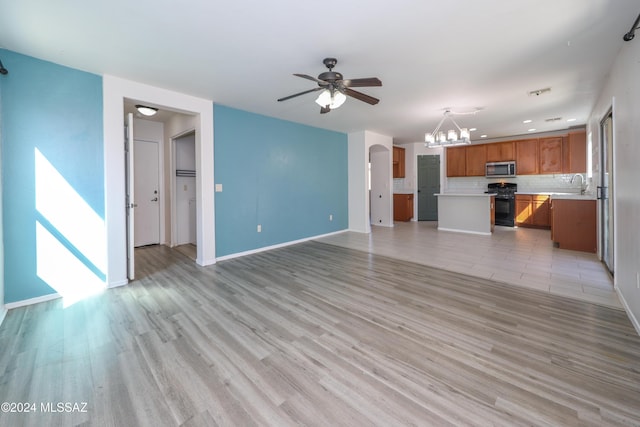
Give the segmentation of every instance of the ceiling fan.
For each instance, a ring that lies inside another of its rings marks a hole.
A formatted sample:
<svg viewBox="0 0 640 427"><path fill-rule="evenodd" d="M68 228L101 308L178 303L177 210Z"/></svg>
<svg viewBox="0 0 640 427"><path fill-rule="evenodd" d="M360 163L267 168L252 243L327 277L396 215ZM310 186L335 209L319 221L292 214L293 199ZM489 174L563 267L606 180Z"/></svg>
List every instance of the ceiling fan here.
<svg viewBox="0 0 640 427"><path fill-rule="evenodd" d="M352 89L352 87L365 87L382 86L382 82L377 77L354 79L344 79L341 73L333 71L333 69L337 63L337 59L333 58L325 58L322 63L330 70L320 74L317 78L304 74L293 74L300 77L316 82L318 87L278 99L277 101L284 101L302 95L313 92L322 91L316 101L321 107L320 114L329 113L331 110L339 107L346 100L346 96L350 96L371 105L377 104L380 100Z"/></svg>

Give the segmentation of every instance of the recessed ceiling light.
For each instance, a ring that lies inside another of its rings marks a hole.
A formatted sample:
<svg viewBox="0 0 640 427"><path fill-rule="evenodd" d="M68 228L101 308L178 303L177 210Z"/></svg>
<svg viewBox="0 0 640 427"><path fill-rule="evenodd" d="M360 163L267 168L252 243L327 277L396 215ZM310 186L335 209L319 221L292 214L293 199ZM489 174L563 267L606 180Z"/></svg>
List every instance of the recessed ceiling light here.
<svg viewBox="0 0 640 427"><path fill-rule="evenodd" d="M488 135L484 134L479 137L483 138L486 138L487 136Z"/></svg>
<svg viewBox="0 0 640 427"><path fill-rule="evenodd" d="M529 119L525 120L522 122L525 124L531 123L533 121Z"/></svg>
<svg viewBox="0 0 640 427"><path fill-rule="evenodd" d="M566 120L568 121L566 122L573 122L577 120L576 118L571 118Z"/></svg>
<svg viewBox="0 0 640 427"><path fill-rule="evenodd" d="M470 128L469 130L470 132L475 131L478 129L476 128Z"/></svg>
<svg viewBox="0 0 640 427"><path fill-rule="evenodd" d="M537 130L535 128L531 128L527 130L529 131L527 132L533 132Z"/></svg>

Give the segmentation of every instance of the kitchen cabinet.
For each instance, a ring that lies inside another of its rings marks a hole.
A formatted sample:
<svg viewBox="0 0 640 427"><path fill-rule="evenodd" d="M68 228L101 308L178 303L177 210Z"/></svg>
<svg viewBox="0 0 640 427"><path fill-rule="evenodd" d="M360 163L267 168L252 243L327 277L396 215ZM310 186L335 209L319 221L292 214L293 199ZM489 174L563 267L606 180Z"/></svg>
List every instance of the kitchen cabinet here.
<svg viewBox="0 0 640 427"><path fill-rule="evenodd" d="M587 169L587 155L586 134L586 130L581 130L577 131L571 131L565 139L563 147L563 162L562 173L585 173Z"/></svg>
<svg viewBox="0 0 640 427"><path fill-rule="evenodd" d="M506 142L492 143L486 144L486 161L489 162L514 161L516 159L515 152L515 141L508 141Z"/></svg>
<svg viewBox="0 0 640 427"><path fill-rule="evenodd" d="M560 248L595 253L597 249L596 206L596 200L557 199L552 199L551 205L552 240Z"/></svg>
<svg viewBox="0 0 640 427"><path fill-rule="evenodd" d="M469 145L465 147L465 176L485 176L485 167L487 160L487 144L482 144L478 145Z"/></svg>
<svg viewBox="0 0 640 427"><path fill-rule="evenodd" d="M394 193L393 198L394 203L393 206L394 217L394 221L409 221L413 217L414 207L413 194L406 194Z"/></svg>
<svg viewBox="0 0 640 427"><path fill-rule="evenodd" d="M405 148L393 146L393 159L392 163L393 171L393 178L405 178Z"/></svg>
<svg viewBox="0 0 640 427"><path fill-rule="evenodd" d="M529 139L523 140L516 141L516 169L517 175L527 175L538 174L538 139Z"/></svg>
<svg viewBox="0 0 640 427"><path fill-rule="evenodd" d="M466 149L465 145L460 147L451 147L446 149L447 177L462 177L466 176Z"/></svg>
<svg viewBox="0 0 640 427"><path fill-rule="evenodd" d="M563 169L563 139L562 135L557 137L552 137L540 138L538 141L538 174L545 174L562 173Z"/></svg>
<svg viewBox="0 0 640 427"><path fill-rule="evenodd" d="M516 226L520 226L540 228L550 228L551 223L550 212L550 200L549 195L537 195L517 194L515 202L516 207L515 218Z"/></svg>

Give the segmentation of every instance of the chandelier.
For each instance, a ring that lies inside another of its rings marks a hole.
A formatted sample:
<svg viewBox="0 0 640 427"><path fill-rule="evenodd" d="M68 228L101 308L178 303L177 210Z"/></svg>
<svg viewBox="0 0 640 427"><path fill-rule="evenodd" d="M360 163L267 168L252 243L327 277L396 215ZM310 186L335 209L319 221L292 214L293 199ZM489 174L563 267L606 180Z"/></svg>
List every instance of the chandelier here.
<svg viewBox="0 0 640 427"><path fill-rule="evenodd" d="M470 134L467 128L460 128L451 115L455 114L448 109L444 111L444 116L440 121L433 132L425 134L425 147L432 148L443 146L449 146L470 144ZM446 132L440 130L440 129L444 122L444 121L448 119L452 122L456 129L451 129Z"/></svg>

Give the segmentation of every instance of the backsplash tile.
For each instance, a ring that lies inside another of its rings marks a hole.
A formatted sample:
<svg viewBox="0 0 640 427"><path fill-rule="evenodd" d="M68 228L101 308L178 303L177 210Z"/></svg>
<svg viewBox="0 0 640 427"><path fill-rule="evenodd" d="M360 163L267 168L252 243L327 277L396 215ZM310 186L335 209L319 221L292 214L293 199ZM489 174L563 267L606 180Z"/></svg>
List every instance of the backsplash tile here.
<svg viewBox="0 0 640 427"><path fill-rule="evenodd" d="M447 192L458 192L481 193L487 190L487 183L501 182L518 183L518 192L555 192L580 193L580 178L575 179L573 185L570 181L574 174L552 174L550 175L521 175L514 178L490 179L482 177L473 177L447 178ZM593 193L596 186L592 183L588 183L586 193Z"/></svg>

